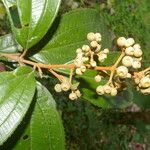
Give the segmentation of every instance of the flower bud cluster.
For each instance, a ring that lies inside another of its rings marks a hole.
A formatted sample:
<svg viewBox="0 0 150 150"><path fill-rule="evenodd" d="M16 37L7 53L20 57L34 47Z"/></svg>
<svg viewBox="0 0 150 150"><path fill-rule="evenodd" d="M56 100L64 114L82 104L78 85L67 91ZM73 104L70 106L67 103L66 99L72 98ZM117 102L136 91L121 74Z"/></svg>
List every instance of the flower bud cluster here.
<svg viewBox="0 0 150 150"><path fill-rule="evenodd" d="M79 98L80 96L81 98L81 94L79 90L78 89L78 84L72 84L70 83L68 78L64 78L62 82L60 83L62 84L56 84L54 88L55 91L59 93L63 91L65 92L70 91L72 92L69 94L69 99L71 100L75 100Z"/></svg>
<svg viewBox="0 0 150 150"><path fill-rule="evenodd" d="M136 43L135 45L135 42L133 38L130 38L126 39L125 37L121 37L117 39L117 45L122 48L124 49L125 53L126 54L122 60L122 63L125 67L130 68L137 69L141 68L142 55L143 53L141 49L141 46L138 44Z"/></svg>
<svg viewBox="0 0 150 150"><path fill-rule="evenodd" d="M107 49L101 50L101 41L102 37L100 33L94 33L92 32L87 34L87 39L89 40L90 44L88 45L83 45L82 48L78 48L76 51L77 55L74 61L74 63L76 67L76 74L81 75L86 71L86 65L88 64L92 67L96 67L97 65L97 63L95 59L97 57L99 62L104 62L104 61L107 57L108 52L109 54L109 49Z"/></svg>
<svg viewBox="0 0 150 150"><path fill-rule="evenodd" d="M150 72L142 74L142 76L135 76L134 79L135 83L137 86L137 90L146 95L149 94L150 94Z"/></svg>

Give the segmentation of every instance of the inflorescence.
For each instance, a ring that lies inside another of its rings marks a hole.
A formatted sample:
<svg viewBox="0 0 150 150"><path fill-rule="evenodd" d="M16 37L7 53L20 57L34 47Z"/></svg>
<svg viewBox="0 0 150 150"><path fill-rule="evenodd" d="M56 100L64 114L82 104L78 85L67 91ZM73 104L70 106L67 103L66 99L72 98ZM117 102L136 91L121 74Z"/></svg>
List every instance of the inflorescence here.
<svg viewBox="0 0 150 150"><path fill-rule="evenodd" d="M101 75L103 71L109 75L109 79L107 83L105 85L101 84L96 88L96 93L99 95L107 94L112 96L116 96L118 92L123 90L127 88L124 86L127 81L126 79L132 79L137 88L137 90L142 92L144 94L150 94L150 68L146 69L143 71L139 71L140 68L141 70L142 64L142 60L143 50L142 52L141 47L137 42L136 44L133 38L118 37L117 41L117 45L121 52L121 55L113 66L106 67L102 67L98 69L99 65L107 59L107 55L111 52L108 48L102 49L101 40L102 42L102 37L100 33L92 33L92 32L87 34L87 38L89 42L89 44L88 45L84 45L76 50L76 57L74 60L74 74L78 75L82 75L87 71L85 70L90 69L97 70L97 74L94 78L96 82L101 83L101 79L105 77ZM78 91L78 85L80 84L76 84L72 85L68 78L64 77L66 78L59 84L55 84L55 90L56 92L67 91L71 91L70 96L69 94L69 99L74 100L75 100L81 96L81 94L79 90Z"/></svg>

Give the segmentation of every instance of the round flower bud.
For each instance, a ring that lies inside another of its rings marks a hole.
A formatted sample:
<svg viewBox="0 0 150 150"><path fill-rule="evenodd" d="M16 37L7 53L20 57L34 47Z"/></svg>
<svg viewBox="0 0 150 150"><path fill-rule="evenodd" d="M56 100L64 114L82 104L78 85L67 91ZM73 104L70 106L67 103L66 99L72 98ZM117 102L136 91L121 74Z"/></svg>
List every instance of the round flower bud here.
<svg viewBox="0 0 150 150"><path fill-rule="evenodd" d="M101 45L98 44L96 50L95 48L95 52L99 52L101 48Z"/></svg>
<svg viewBox="0 0 150 150"><path fill-rule="evenodd" d="M95 34L92 32L91 32L87 34L87 39L90 41L94 41L95 39Z"/></svg>
<svg viewBox="0 0 150 150"><path fill-rule="evenodd" d="M83 51L86 52L90 51L90 47L87 45L83 45L82 48Z"/></svg>
<svg viewBox="0 0 150 150"><path fill-rule="evenodd" d="M70 86L71 87L69 82L63 82L62 81L61 88L63 91L67 91L70 90Z"/></svg>
<svg viewBox="0 0 150 150"><path fill-rule="evenodd" d="M117 94L117 89L116 88L112 88L111 90L111 94L110 92L111 96L116 96Z"/></svg>
<svg viewBox="0 0 150 150"><path fill-rule="evenodd" d="M150 87L146 89L141 89L141 92L146 95L149 94L150 94Z"/></svg>
<svg viewBox="0 0 150 150"><path fill-rule="evenodd" d="M97 94L99 95L103 95L104 94L104 90L103 86L98 86L96 89Z"/></svg>
<svg viewBox="0 0 150 150"><path fill-rule="evenodd" d="M72 93L69 94L69 99L72 100L76 100L77 98L77 94L72 92Z"/></svg>
<svg viewBox="0 0 150 150"><path fill-rule="evenodd" d="M75 92L77 96L77 97L81 97L81 92L78 90L75 91Z"/></svg>
<svg viewBox="0 0 150 150"><path fill-rule="evenodd" d="M135 78L134 80L135 84L139 84L140 82L140 78Z"/></svg>
<svg viewBox="0 0 150 150"><path fill-rule="evenodd" d="M128 55L132 56L134 53L134 48L130 46L131 47L127 47L125 50L126 55Z"/></svg>
<svg viewBox="0 0 150 150"><path fill-rule="evenodd" d="M56 84L54 88L55 91L59 93L60 92L62 91L61 86L61 84Z"/></svg>
<svg viewBox="0 0 150 150"><path fill-rule="evenodd" d="M141 49L135 49L134 52L134 56L137 57L141 57L143 53Z"/></svg>
<svg viewBox="0 0 150 150"><path fill-rule="evenodd" d="M75 58L74 63L76 67L80 67L83 63L81 59L76 59Z"/></svg>
<svg viewBox="0 0 150 150"><path fill-rule="evenodd" d="M133 62L133 58L129 56L125 56L122 60L122 64L127 67L131 67Z"/></svg>
<svg viewBox="0 0 150 150"><path fill-rule="evenodd" d="M132 76L129 72L127 75L127 78L131 78Z"/></svg>
<svg viewBox="0 0 150 150"><path fill-rule="evenodd" d="M81 70L81 68L77 68L76 71L77 76L78 75L82 75L83 74Z"/></svg>
<svg viewBox="0 0 150 150"><path fill-rule="evenodd" d="M98 58L99 62L104 62L107 57L107 54L101 53L102 54L98 55Z"/></svg>
<svg viewBox="0 0 150 150"><path fill-rule="evenodd" d="M124 66L119 66L116 71L117 71L117 75L121 78L126 78L128 73L128 68Z"/></svg>
<svg viewBox="0 0 150 150"><path fill-rule="evenodd" d="M95 40L98 42L102 41L101 40L101 34L99 33L95 33Z"/></svg>
<svg viewBox="0 0 150 150"><path fill-rule="evenodd" d="M134 69L137 69L141 68L141 62L137 61L133 61L132 66Z"/></svg>
<svg viewBox="0 0 150 150"><path fill-rule="evenodd" d="M108 54L109 53L109 49L107 48L103 50L104 55L105 54Z"/></svg>
<svg viewBox="0 0 150 150"><path fill-rule="evenodd" d="M81 66L80 68L82 72L85 72L86 70L86 66Z"/></svg>
<svg viewBox="0 0 150 150"><path fill-rule="evenodd" d="M77 55L79 53L82 53L82 49L80 48L79 47L76 51Z"/></svg>
<svg viewBox="0 0 150 150"><path fill-rule="evenodd" d="M121 47L124 46L125 46L126 42L126 38L124 37L119 37L117 40L117 45Z"/></svg>
<svg viewBox="0 0 150 150"><path fill-rule="evenodd" d="M99 45L97 42L98 41L93 41L89 44L94 48L98 47L96 46Z"/></svg>
<svg viewBox="0 0 150 150"><path fill-rule="evenodd" d="M102 78L100 75L96 75L95 77L95 81L98 82L100 82Z"/></svg>
<svg viewBox="0 0 150 150"><path fill-rule="evenodd" d="M133 38L128 38L126 41L125 46L128 47L132 46L135 42Z"/></svg>
<svg viewBox="0 0 150 150"><path fill-rule="evenodd" d="M132 47L135 49L141 49L141 46L138 44L136 44Z"/></svg>
<svg viewBox="0 0 150 150"><path fill-rule="evenodd" d="M150 78L146 76L147 77L143 77L140 81L141 87L146 88L150 87Z"/></svg>
<svg viewBox="0 0 150 150"><path fill-rule="evenodd" d="M83 56L83 53L78 53L76 58L82 60Z"/></svg>
<svg viewBox="0 0 150 150"><path fill-rule="evenodd" d="M96 67L97 65L96 61L91 61L90 64L92 67Z"/></svg>
<svg viewBox="0 0 150 150"><path fill-rule="evenodd" d="M89 58L88 57L84 57L83 56L82 61L85 62L89 61Z"/></svg>
<svg viewBox="0 0 150 150"><path fill-rule="evenodd" d="M102 88L104 88L104 92L107 94L110 94L111 93L112 87L108 86L110 85L106 85Z"/></svg>

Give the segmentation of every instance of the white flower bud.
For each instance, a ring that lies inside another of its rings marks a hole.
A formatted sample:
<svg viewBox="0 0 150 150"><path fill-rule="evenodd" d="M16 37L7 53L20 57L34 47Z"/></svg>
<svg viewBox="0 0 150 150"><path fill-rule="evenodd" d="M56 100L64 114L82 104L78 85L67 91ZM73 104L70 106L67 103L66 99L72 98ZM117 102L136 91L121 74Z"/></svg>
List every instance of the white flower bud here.
<svg viewBox="0 0 150 150"><path fill-rule="evenodd" d="M69 94L69 99L72 100L76 100L77 98L77 94L72 92L72 93Z"/></svg>
<svg viewBox="0 0 150 150"><path fill-rule="evenodd" d="M109 53L109 49L107 48L103 50L104 55L105 54L108 54Z"/></svg>
<svg viewBox="0 0 150 150"><path fill-rule="evenodd" d="M141 68L141 62L137 61L133 61L132 66L134 69L137 69Z"/></svg>
<svg viewBox="0 0 150 150"><path fill-rule="evenodd" d="M95 48L95 52L99 52L101 48L101 45L98 44L96 50Z"/></svg>
<svg viewBox="0 0 150 150"><path fill-rule="evenodd" d="M127 75L127 78L131 78L132 76L129 72Z"/></svg>
<svg viewBox="0 0 150 150"><path fill-rule="evenodd" d="M54 88L55 91L59 93L60 92L62 91L61 86L61 84L56 84Z"/></svg>
<svg viewBox="0 0 150 150"><path fill-rule="evenodd" d="M101 34L99 33L95 33L95 40L98 42L102 41L101 40Z"/></svg>
<svg viewBox="0 0 150 150"><path fill-rule="evenodd" d="M110 85L106 85L102 88L104 88L104 92L107 94L110 94L111 93L112 87L108 86Z"/></svg>
<svg viewBox="0 0 150 150"><path fill-rule="evenodd" d="M100 82L102 78L100 75L96 75L95 77L95 81L98 82Z"/></svg>
<svg viewBox="0 0 150 150"><path fill-rule="evenodd" d="M135 84L139 84L140 82L140 78L135 78L134 80Z"/></svg>
<svg viewBox="0 0 150 150"><path fill-rule="evenodd" d="M126 78L128 73L128 68L124 66L119 66L116 71L117 71L117 75L121 78Z"/></svg>
<svg viewBox="0 0 150 150"><path fill-rule="evenodd" d="M91 61L90 64L92 67L96 67L97 65L96 61Z"/></svg>
<svg viewBox="0 0 150 150"><path fill-rule="evenodd" d="M89 44L94 48L98 47L96 46L99 45L97 42L98 41L93 41Z"/></svg>
<svg viewBox="0 0 150 150"><path fill-rule="evenodd" d="M128 38L126 41L125 46L128 47L132 46L135 42L133 38Z"/></svg>
<svg viewBox="0 0 150 150"><path fill-rule="evenodd" d="M97 94L99 95L103 95L104 94L104 90L103 86L98 86L96 89Z"/></svg>
<svg viewBox="0 0 150 150"><path fill-rule="evenodd" d="M62 82L61 87L61 88L63 91L67 91L70 90L71 87L69 82Z"/></svg>
<svg viewBox="0 0 150 150"><path fill-rule="evenodd" d="M88 57L84 57L83 56L82 61L85 62L89 61L89 58Z"/></svg>
<svg viewBox="0 0 150 150"><path fill-rule="evenodd" d="M77 97L81 97L81 92L78 90L75 91L75 92L77 96Z"/></svg>
<svg viewBox="0 0 150 150"><path fill-rule="evenodd" d="M124 58L123 56L122 63L123 65L127 67L131 67L133 62L133 58L129 56L125 56Z"/></svg>
<svg viewBox="0 0 150 150"><path fill-rule="evenodd" d="M76 71L77 76L78 75L82 75L83 74L81 70L81 68L77 68Z"/></svg>
<svg viewBox="0 0 150 150"><path fill-rule="evenodd" d="M74 63L76 67L80 67L83 63L81 59L76 59L75 58Z"/></svg>
<svg viewBox="0 0 150 150"><path fill-rule="evenodd" d="M125 50L126 55L128 55L132 56L134 53L134 48L130 46L131 47L127 47Z"/></svg>
<svg viewBox="0 0 150 150"><path fill-rule="evenodd" d="M79 53L82 53L82 49L80 48L79 47L76 51L77 55Z"/></svg>
<svg viewBox="0 0 150 150"><path fill-rule="evenodd" d="M122 64L126 67L131 67L133 62L133 58L129 56L125 56L122 60Z"/></svg>
<svg viewBox="0 0 150 150"><path fill-rule="evenodd" d="M141 49L135 49L134 52L134 56L137 57L141 57L143 53Z"/></svg>
<svg viewBox="0 0 150 150"><path fill-rule="evenodd" d="M125 46L126 42L126 38L124 37L119 37L117 40L117 45L121 47L124 46Z"/></svg>
<svg viewBox="0 0 150 150"><path fill-rule="evenodd" d="M87 34L87 39L90 41L94 41L95 39L95 34L92 32L91 32Z"/></svg>
<svg viewBox="0 0 150 150"><path fill-rule="evenodd" d="M87 45L83 45L82 48L83 51L86 52L90 51L90 47Z"/></svg>
<svg viewBox="0 0 150 150"><path fill-rule="evenodd" d="M117 89L116 88L112 88L111 90L111 94L110 92L111 96L116 96L117 94Z"/></svg>
<svg viewBox="0 0 150 150"><path fill-rule="evenodd" d="M141 89L141 92L146 95L149 94L150 94L150 87L146 89Z"/></svg>
<svg viewBox="0 0 150 150"><path fill-rule="evenodd" d="M140 81L140 83L141 87L146 88L150 87L150 78L146 76L147 77L143 77Z"/></svg>
<svg viewBox="0 0 150 150"><path fill-rule="evenodd" d="M80 68L82 72L85 72L86 70L86 66L81 66Z"/></svg>
<svg viewBox="0 0 150 150"><path fill-rule="evenodd" d="M99 62L104 62L107 57L107 54L102 53L98 55L98 58Z"/></svg>
<svg viewBox="0 0 150 150"><path fill-rule="evenodd" d="M132 47L135 49L141 49L141 46L138 44L136 44Z"/></svg>

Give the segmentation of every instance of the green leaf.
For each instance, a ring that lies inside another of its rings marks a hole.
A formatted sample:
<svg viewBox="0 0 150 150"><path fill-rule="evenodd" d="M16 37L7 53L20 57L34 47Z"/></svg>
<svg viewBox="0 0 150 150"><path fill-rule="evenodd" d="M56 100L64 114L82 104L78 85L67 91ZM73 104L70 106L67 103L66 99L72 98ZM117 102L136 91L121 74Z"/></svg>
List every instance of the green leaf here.
<svg viewBox="0 0 150 150"><path fill-rule="evenodd" d="M60 20L59 25L57 31L50 42L38 53L33 56L36 61L39 61L45 63L58 64L70 62L70 61L76 57L75 52L77 48L82 46L84 44L88 44L86 37L88 32L99 32L102 34L102 38L103 42L102 43L104 48L110 47L111 39L111 35L105 23L105 19L100 14L97 10L91 9L80 9L64 14Z"/></svg>
<svg viewBox="0 0 150 150"><path fill-rule="evenodd" d="M31 47L41 40L48 30L52 24L57 14L61 0L2 0L6 8L8 14L12 29L14 35L19 44L24 48L27 49Z"/></svg>
<svg viewBox="0 0 150 150"><path fill-rule="evenodd" d="M14 150L23 150L21 149L28 150L62 150L66 149L64 147L65 143L63 126L58 112L56 108L56 104L53 98L47 89L39 83L38 84L37 89L37 93L36 98L35 105L30 121L27 126L24 132L21 137L18 141L14 148Z"/></svg>
<svg viewBox="0 0 150 150"><path fill-rule="evenodd" d="M8 35L1 36L0 39L0 52L9 53L14 53L18 52L18 48L19 49L21 50L19 46L15 41L13 36L11 35L13 34L6 34Z"/></svg>
<svg viewBox="0 0 150 150"><path fill-rule="evenodd" d="M33 72L31 72L31 69L26 67L21 67L12 72L4 72L0 73L0 119L0 145L1 145L9 138L20 123L25 115L29 107L31 102L34 95L35 89L35 81Z"/></svg>
<svg viewBox="0 0 150 150"><path fill-rule="evenodd" d="M105 79L104 77L100 83L96 83L94 79L95 75L96 75L96 71L90 71L92 70L88 71L83 75L78 77L78 81L79 80L81 84L80 83L80 88L82 92L82 97L83 99L88 101L94 105L99 107L106 108L125 108L130 105L131 105L133 98L133 96L131 88L129 86L128 90L120 92L117 96L114 97L105 95L101 96L97 95L96 90L97 86L106 84L108 80L107 78Z"/></svg>

